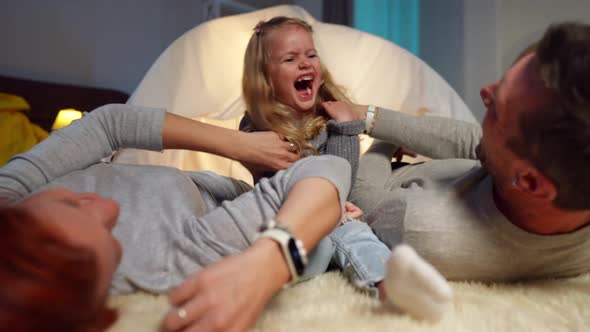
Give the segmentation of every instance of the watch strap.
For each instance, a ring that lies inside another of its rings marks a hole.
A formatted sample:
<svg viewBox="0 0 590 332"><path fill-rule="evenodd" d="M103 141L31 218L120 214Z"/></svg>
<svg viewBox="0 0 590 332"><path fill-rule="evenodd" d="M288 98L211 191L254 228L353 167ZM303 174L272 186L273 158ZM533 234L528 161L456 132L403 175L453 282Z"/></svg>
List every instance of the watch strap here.
<svg viewBox="0 0 590 332"><path fill-rule="evenodd" d="M376 111L376 107L373 105L369 105L368 108L366 115L365 122L365 133L367 134L371 134L374 124L374 119Z"/></svg>
<svg viewBox="0 0 590 332"><path fill-rule="evenodd" d="M303 274L307 265L307 253L301 241L296 238L286 229L276 227L271 229L266 230L259 235L259 238L268 238L273 240L278 243L287 263L291 276L290 284L296 282Z"/></svg>

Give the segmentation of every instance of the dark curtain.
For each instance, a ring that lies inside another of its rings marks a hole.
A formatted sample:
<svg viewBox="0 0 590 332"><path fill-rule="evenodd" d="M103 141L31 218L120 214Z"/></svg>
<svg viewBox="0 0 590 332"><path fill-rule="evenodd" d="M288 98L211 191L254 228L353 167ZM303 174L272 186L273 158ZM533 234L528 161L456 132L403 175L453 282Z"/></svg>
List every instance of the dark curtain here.
<svg viewBox="0 0 590 332"><path fill-rule="evenodd" d="M344 25L351 26L353 25L353 0L323 0L323 21L327 23L331 23Z"/></svg>

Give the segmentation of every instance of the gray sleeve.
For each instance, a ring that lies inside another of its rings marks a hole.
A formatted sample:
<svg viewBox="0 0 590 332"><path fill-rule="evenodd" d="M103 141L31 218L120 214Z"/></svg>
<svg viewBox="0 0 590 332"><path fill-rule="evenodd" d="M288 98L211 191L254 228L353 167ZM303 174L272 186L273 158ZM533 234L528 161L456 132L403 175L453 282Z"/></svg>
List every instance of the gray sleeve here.
<svg viewBox="0 0 590 332"><path fill-rule="evenodd" d="M337 122L333 120L327 121L328 136L325 153L327 154L339 156L349 161L351 168L351 178L353 184L357 172L360 153L359 136L363 131L365 127L364 121L360 120L345 122Z"/></svg>
<svg viewBox="0 0 590 332"><path fill-rule="evenodd" d="M161 109L154 109L122 104L113 104L100 107L69 126L51 134L47 139L38 144L28 151L12 158L4 167L0 168L0 205L15 203L40 187L52 181L73 171L84 169L96 163L102 158L110 156L114 151L120 148L136 148L154 150L162 150L162 133L165 111Z"/></svg>
<svg viewBox="0 0 590 332"><path fill-rule="evenodd" d="M476 150L482 135L481 127L475 124L454 119L432 116L415 116L380 108L375 116L371 136L395 145L406 148L424 156L436 159L460 158L469 159L477 159Z"/></svg>

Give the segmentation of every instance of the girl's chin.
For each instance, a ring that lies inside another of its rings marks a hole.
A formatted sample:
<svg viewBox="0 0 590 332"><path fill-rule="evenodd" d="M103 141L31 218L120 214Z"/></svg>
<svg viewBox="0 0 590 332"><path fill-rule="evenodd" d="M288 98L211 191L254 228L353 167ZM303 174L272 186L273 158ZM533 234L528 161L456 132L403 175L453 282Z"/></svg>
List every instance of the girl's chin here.
<svg viewBox="0 0 590 332"><path fill-rule="evenodd" d="M293 108L299 111L300 112L308 112L313 110L315 105L315 98L312 98L308 100L297 100Z"/></svg>
<svg viewBox="0 0 590 332"><path fill-rule="evenodd" d="M303 100L298 96L294 96L294 98L291 98L290 102L282 101L283 104L295 110L299 113L305 113L313 111L315 106L316 98L312 98Z"/></svg>
<svg viewBox="0 0 590 332"><path fill-rule="evenodd" d="M303 113L302 114L313 112L314 107L312 106L314 105L308 106L310 105L299 105L296 107L293 108L299 113Z"/></svg>

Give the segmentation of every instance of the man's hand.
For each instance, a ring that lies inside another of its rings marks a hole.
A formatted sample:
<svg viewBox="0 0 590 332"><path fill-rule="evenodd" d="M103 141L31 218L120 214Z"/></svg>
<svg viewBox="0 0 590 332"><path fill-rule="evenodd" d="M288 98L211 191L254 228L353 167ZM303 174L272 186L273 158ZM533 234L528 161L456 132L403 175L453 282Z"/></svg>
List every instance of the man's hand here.
<svg viewBox="0 0 590 332"><path fill-rule="evenodd" d="M358 219L364 215L364 212L358 207L352 203L348 201L345 204L345 212L344 212L347 217L353 219Z"/></svg>
<svg viewBox="0 0 590 332"><path fill-rule="evenodd" d="M163 325L164 331L245 331L255 324L256 320L272 297L291 276L278 245L273 241L266 238L258 241L244 253L226 258L188 277L185 282L169 293L169 300L174 307L164 319Z"/></svg>
<svg viewBox="0 0 590 332"><path fill-rule="evenodd" d="M327 102L323 102L322 105L328 115L337 122L344 122L362 119L365 119L368 106L366 105L349 104L345 102L339 101L329 101Z"/></svg>
<svg viewBox="0 0 590 332"><path fill-rule="evenodd" d="M269 170L276 171L288 168L301 157L290 151L291 147L291 143L284 141L277 133L270 131L265 132L239 132L239 138L240 144L236 144L236 156L234 159L239 161L246 165L249 165L259 171L265 171Z"/></svg>

